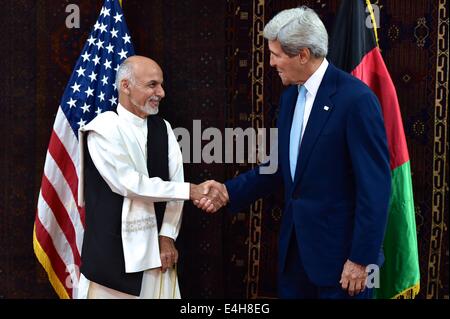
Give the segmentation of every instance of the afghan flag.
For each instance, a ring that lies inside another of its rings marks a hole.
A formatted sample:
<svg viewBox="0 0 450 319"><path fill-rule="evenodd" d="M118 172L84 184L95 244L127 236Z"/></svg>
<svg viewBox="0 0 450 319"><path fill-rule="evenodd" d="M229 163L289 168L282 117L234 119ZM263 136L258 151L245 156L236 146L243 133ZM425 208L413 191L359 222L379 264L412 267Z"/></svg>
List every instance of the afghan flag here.
<svg viewBox="0 0 450 319"><path fill-rule="evenodd" d="M385 258L385 262L380 270L380 278L379 287L375 293L376 298L413 298L418 294L420 286L420 276L415 216L410 164L409 156L396 91L377 44L376 23L374 12L369 0L342 0L336 18L333 35L330 41L330 52L328 58L333 64L357 77L369 86L377 96L381 104L386 130L390 155L390 163L392 179L392 191L390 200L388 222L383 246Z"/></svg>

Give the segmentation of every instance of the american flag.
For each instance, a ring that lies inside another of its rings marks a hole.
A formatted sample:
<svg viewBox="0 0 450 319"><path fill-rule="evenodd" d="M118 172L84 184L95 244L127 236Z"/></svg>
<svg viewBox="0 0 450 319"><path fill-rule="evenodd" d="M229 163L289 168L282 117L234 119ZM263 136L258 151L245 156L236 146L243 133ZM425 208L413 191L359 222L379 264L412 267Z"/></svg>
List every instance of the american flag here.
<svg viewBox="0 0 450 319"><path fill-rule="evenodd" d="M34 252L47 273L51 283L60 298L72 298L79 275L80 258L84 229L84 209L77 205L79 168L78 129L88 123L98 114L116 108L118 101L115 77L119 64L129 56L134 55L134 51L121 7L118 0L105 0L99 16L82 51L63 95L55 120L46 157L40 192L39 193L33 238Z"/></svg>

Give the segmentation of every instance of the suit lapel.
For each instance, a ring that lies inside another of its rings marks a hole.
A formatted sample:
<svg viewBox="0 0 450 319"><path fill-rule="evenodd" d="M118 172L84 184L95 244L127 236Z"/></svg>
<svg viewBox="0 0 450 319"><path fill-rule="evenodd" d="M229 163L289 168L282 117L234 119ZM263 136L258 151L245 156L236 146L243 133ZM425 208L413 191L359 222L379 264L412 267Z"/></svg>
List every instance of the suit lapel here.
<svg viewBox="0 0 450 319"><path fill-rule="evenodd" d="M308 120L302 140L299 152L299 157L297 163L294 185L295 185L300 181L307 166L309 158L317 140L333 109L333 105L330 98L336 90L336 77L337 73L333 66L330 64L325 74L315 98L309 119Z"/></svg>

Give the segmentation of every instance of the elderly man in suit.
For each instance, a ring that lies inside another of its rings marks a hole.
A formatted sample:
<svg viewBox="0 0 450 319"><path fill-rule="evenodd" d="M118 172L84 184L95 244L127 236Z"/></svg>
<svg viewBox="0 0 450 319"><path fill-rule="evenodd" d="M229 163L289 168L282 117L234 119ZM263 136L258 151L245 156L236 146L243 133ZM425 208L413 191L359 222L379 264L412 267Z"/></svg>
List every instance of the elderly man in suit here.
<svg viewBox="0 0 450 319"><path fill-rule="evenodd" d="M380 265L383 261L382 246L386 224L391 185L388 150L385 129L379 101L373 92L362 82L332 65L326 60L328 39L327 31L317 14L311 8L303 7L282 11L267 24L264 30L270 52L270 65L276 69L286 89L281 95L278 122L278 170L273 174L266 174L258 167L222 184L209 180L210 191L229 196L229 210L237 211L256 200L277 190L284 184L285 206L280 228L278 271L278 294L282 298L371 298L372 289L365 289L367 276L366 267L372 264ZM196 202L197 206L211 213L219 208L205 198Z"/></svg>

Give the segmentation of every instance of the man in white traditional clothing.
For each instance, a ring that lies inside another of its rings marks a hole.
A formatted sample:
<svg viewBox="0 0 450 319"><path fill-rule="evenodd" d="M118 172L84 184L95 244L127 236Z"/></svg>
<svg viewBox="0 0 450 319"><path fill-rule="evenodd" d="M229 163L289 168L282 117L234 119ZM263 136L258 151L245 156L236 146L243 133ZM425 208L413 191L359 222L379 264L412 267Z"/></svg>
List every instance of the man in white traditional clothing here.
<svg viewBox="0 0 450 319"><path fill-rule="evenodd" d="M155 61L141 56L131 56L118 67L116 82L119 93L119 102L116 112L110 111L100 114L79 132L81 155L81 175L79 189L80 205L85 204L86 214L86 226L83 240L81 274L77 292L78 298L180 298L176 269L178 253L174 243L180 230L183 200L203 198L204 186L184 183L182 154L170 124L157 115L160 100L166 95L163 89L163 72ZM228 199L222 195L221 199L225 203Z"/></svg>

